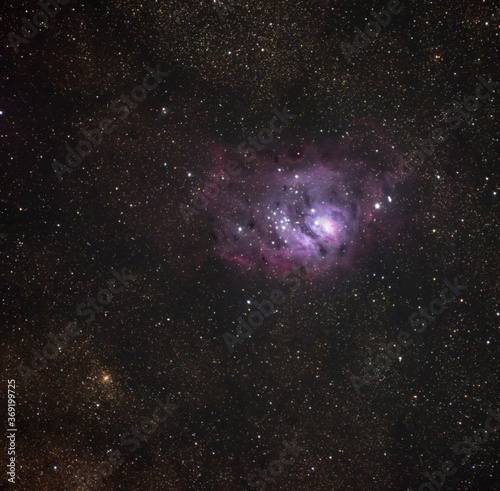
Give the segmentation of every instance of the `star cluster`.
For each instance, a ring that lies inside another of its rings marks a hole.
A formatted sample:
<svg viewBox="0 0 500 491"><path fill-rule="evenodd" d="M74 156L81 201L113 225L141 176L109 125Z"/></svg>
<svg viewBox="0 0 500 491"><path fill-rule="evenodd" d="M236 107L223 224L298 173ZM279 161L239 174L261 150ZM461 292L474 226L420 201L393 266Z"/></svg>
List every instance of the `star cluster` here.
<svg viewBox="0 0 500 491"><path fill-rule="evenodd" d="M317 263L317 272L337 267L348 266L350 257L367 243L367 229L383 196L383 185L387 176L381 178L370 172L368 163L354 157L345 157L331 149L321 151L308 147L300 158L285 155L270 162L264 157L245 178L230 183L228 187L209 203L206 220L210 223L210 231L216 242L216 249L221 257L238 264L247 270L266 269L282 275L310 260Z"/></svg>

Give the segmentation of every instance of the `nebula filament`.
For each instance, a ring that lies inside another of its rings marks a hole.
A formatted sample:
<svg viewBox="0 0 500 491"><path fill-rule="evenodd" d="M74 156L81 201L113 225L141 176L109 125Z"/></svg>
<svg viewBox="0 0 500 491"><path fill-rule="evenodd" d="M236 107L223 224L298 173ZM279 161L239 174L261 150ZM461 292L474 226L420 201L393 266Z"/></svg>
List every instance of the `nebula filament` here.
<svg viewBox="0 0 500 491"><path fill-rule="evenodd" d="M282 273L311 260L322 270L348 264L353 252L363 245L363 228L373 220L373 215L382 197L383 179L377 179L367 164L357 159L350 160L340 156L320 157L317 150L309 149L300 160L282 156L278 161L264 158L245 176L227 186L208 206L207 211L211 234L216 241L215 248L220 256L247 269L269 269Z"/></svg>

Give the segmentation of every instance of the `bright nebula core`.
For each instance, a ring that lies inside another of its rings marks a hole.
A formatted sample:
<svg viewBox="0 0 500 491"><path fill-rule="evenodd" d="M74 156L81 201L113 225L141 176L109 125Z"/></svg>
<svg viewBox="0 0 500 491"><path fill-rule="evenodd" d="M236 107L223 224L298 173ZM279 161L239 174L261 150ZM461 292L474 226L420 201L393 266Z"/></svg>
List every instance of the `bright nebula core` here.
<svg viewBox="0 0 500 491"><path fill-rule="evenodd" d="M313 262L320 271L348 264L353 255L366 241L365 227L371 222L382 198L383 180L375 177L375 173L366 162L356 159L349 160L339 155L319 156L318 150L310 149L300 159L288 157L269 159L262 157L247 165L239 177L230 179L215 199L210 199L207 210L211 234L216 242L216 251L222 257L247 269L257 269L272 270L281 274L297 266L302 266L307 262Z"/></svg>

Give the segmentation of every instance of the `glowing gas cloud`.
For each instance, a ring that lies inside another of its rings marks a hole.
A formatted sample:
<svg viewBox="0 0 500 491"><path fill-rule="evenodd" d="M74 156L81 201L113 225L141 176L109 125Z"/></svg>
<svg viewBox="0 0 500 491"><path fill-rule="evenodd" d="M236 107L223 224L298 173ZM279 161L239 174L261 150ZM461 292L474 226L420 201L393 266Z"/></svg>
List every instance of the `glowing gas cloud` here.
<svg viewBox="0 0 500 491"><path fill-rule="evenodd" d="M306 260L313 261L322 270L348 265L353 253L365 244L364 229L371 222L384 196L383 190L384 179L379 177L369 162L355 157L349 158L344 151L319 150L309 146L300 157L287 155L273 158L264 156L240 178L231 182L218 196L210 200L206 210L210 232L215 241L215 250L219 256L246 269L268 269L281 273L304 264Z"/></svg>

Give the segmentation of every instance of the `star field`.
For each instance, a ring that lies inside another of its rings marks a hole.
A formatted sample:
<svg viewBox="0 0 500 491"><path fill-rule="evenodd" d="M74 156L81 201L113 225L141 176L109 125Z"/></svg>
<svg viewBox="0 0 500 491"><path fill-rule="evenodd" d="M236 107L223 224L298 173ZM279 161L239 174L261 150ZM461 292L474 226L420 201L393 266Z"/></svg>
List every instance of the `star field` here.
<svg viewBox="0 0 500 491"><path fill-rule="evenodd" d="M45 9L33 0L0 6L1 37L0 120L2 187L0 222L2 333L0 346L3 422L6 434L0 487L32 491L81 490L427 490L438 489L495 491L500 483L500 416L498 235L499 231L499 10L495 2L328 1L167 0L61 1ZM383 10L391 16L372 37L366 27ZM350 60L343 52L342 43L352 46Z"/></svg>

